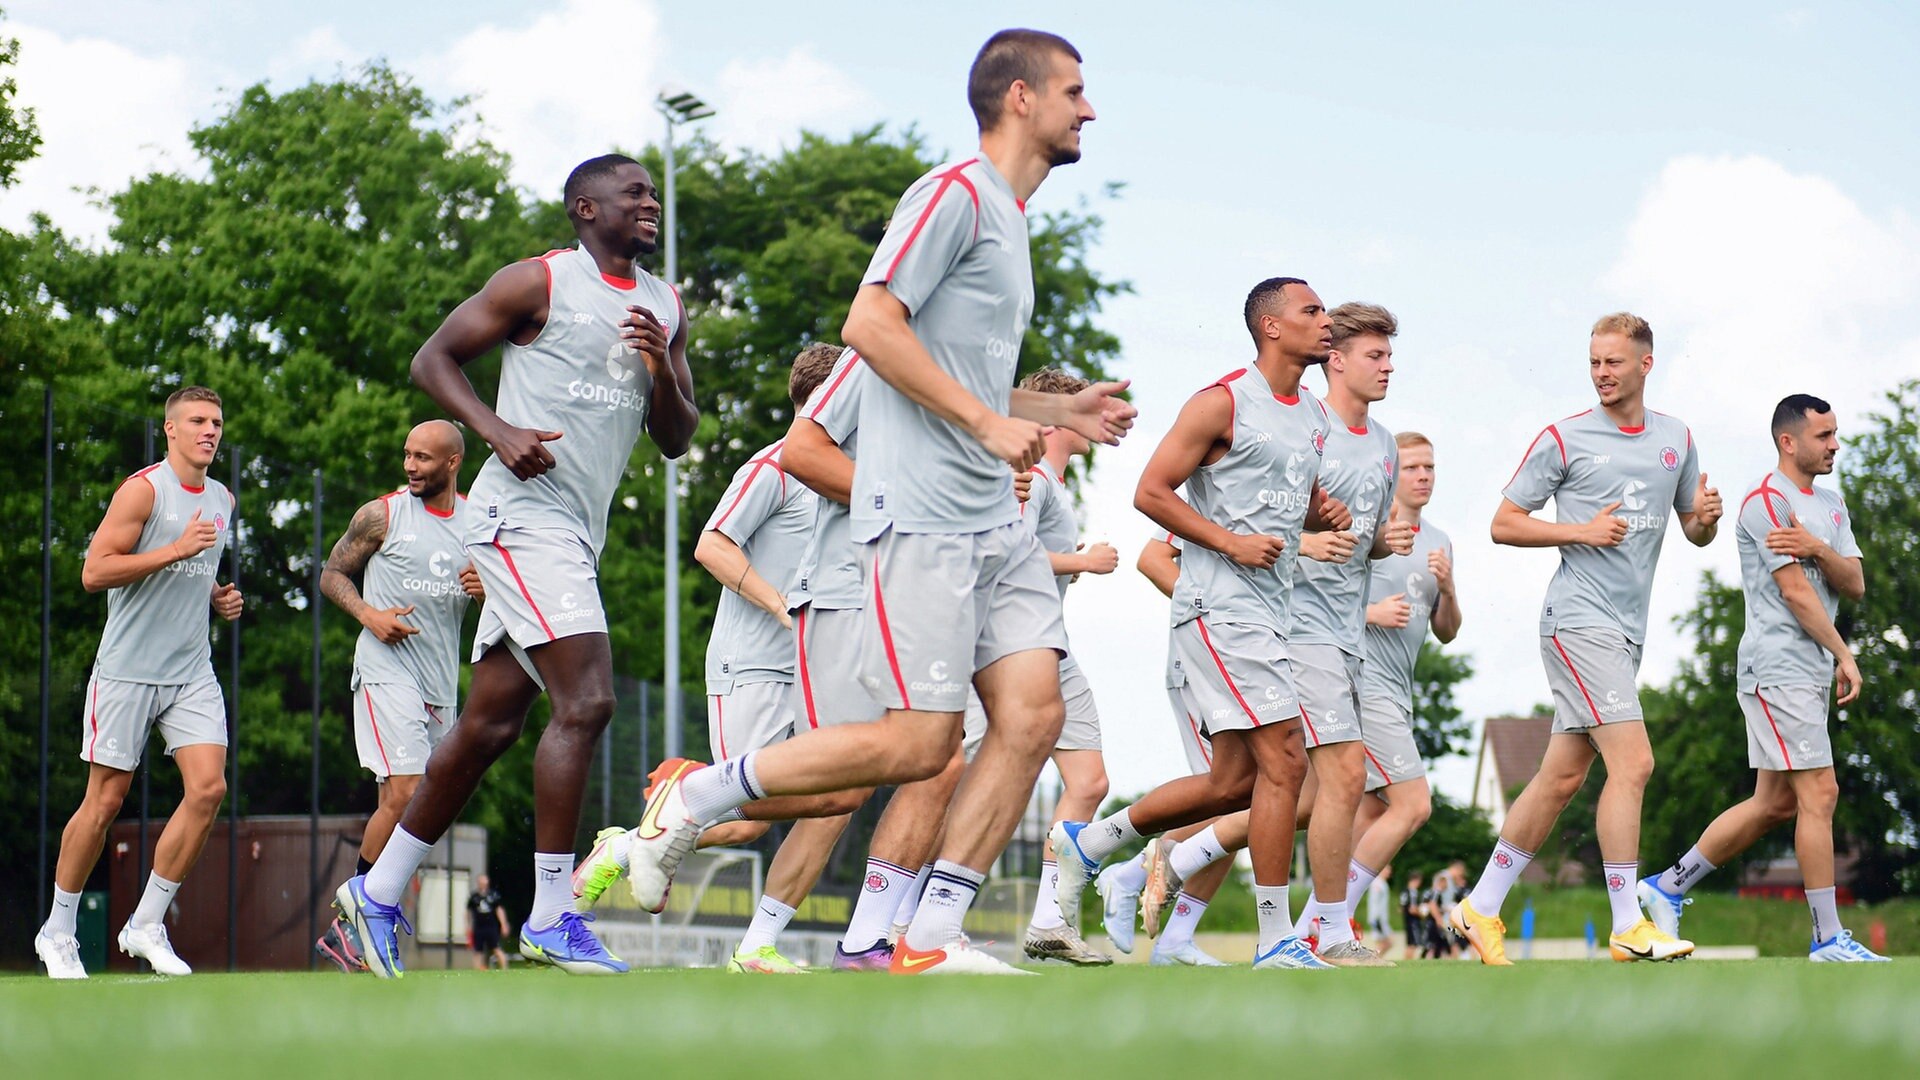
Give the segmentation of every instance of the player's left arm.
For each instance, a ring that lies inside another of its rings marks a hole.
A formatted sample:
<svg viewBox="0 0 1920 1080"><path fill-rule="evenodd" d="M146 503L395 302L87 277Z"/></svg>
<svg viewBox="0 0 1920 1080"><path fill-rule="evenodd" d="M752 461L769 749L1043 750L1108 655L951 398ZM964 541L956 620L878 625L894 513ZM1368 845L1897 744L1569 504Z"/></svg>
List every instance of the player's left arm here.
<svg viewBox="0 0 1920 1080"><path fill-rule="evenodd" d="M1706 547L1717 536L1717 525L1725 509L1717 488L1709 486L1708 474L1699 470L1697 449L1688 434L1686 452L1682 461L1674 509L1679 513L1683 532L1691 543L1699 547ZM1688 505L1680 505L1684 498Z"/></svg>
<svg viewBox="0 0 1920 1080"><path fill-rule="evenodd" d="M1836 664L1837 704L1845 705L1855 699L1860 692L1861 676L1851 650L1828 615L1799 563L1792 562L1773 570L1772 576L1786 605L1804 631L1834 657Z"/></svg>
<svg viewBox="0 0 1920 1080"><path fill-rule="evenodd" d="M1863 564L1858 554L1845 554L1807 531L1796 515L1790 512L1785 526L1769 530L1764 539L1765 547L1774 555L1813 562L1836 593L1857 602L1864 597L1865 587ZM1849 552L1858 552L1849 531L1838 538Z"/></svg>
<svg viewBox="0 0 1920 1080"><path fill-rule="evenodd" d="M670 342L658 343L657 325L642 309L630 308L631 316L623 326L623 337L641 351L648 366L652 382L646 425L648 435L667 458L679 458L687 452L699 420L692 378L686 356L689 325L684 305L675 291L678 319L675 333ZM650 337L643 333L643 323L651 324L657 331Z"/></svg>
<svg viewBox="0 0 1920 1080"><path fill-rule="evenodd" d="M743 549L730 537L718 529L708 529L702 533L696 545L694 557L722 586L735 592L791 629L791 624L785 597L754 568Z"/></svg>
<svg viewBox="0 0 1920 1080"><path fill-rule="evenodd" d="M1451 643L1457 636L1462 624L1462 612L1457 600L1453 570L1451 545L1429 553L1428 567L1435 579L1438 592L1430 617L1430 626L1437 639L1443 644Z"/></svg>
<svg viewBox="0 0 1920 1080"><path fill-rule="evenodd" d="M1393 554L1407 555L1412 553L1415 539L1415 531L1411 522L1402 520L1399 515L1399 505L1396 500L1398 475L1398 448L1396 443L1392 456L1393 468L1384 496L1389 508L1387 520L1376 529L1368 556L1372 560L1379 560Z"/></svg>
<svg viewBox="0 0 1920 1080"><path fill-rule="evenodd" d="M1179 573L1179 549L1167 539L1157 537L1149 540L1140 553L1136 565L1137 570L1144 576L1164 595L1171 598Z"/></svg>
<svg viewBox="0 0 1920 1080"><path fill-rule="evenodd" d="M1117 382L1095 383L1070 396L1018 389L1011 391L1009 410L1013 416L1034 421L1047 426L1072 430L1092 441L1111 445L1117 444L1133 424L1138 409L1120 396L1130 384L1130 379Z"/></svg>

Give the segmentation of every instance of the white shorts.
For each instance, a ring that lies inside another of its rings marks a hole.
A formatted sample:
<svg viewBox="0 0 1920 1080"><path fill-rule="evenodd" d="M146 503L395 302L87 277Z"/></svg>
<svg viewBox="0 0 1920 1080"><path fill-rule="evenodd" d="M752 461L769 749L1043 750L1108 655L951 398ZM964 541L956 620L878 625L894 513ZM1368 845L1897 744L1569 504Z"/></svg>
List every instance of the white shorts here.
<svg viewBox="0 0 1920 1080"><path fill-rule="evenodd" d="M1335 646L1322 644L1292 644L1287 655L1303 723L1303 735L1307 749L1339 743L1361 741L1362 735L1359 691L1362 675L1362 659Z"/></svg>
<svg viewBox="0 0 1920 1080"><path fill-rule="evenodd" d="M1541 656L1555 703L1554 733L1577 733L1610 723L1643 721L1643 714L1637 691L1637 676L1642 651L1618 630L1601 627L1563 628L1541 638Z"/></svg>
<svg viewBox="0 0 1920 1080"><path fill-rule="evenodd" d="M1739 703L1746 720L1751 768L1783 772L1831 768L1835 764L1828 728L1829 686L1797 685L1765 688L1739 692Z"/></svg>
<svg viewBox="0 0 1920 1080"><path fill-rule="evenodd" d="M210 669L190 683L161 685L115 680L93 675L88 682L80 759L121 771L131 772L138 766L151 733L157 727L165 740L166 753L171 756L179 747L200 744L228 745L224 701L220 684Z"/></svg>
<svg viewBox="0 0 1920 1080"><path fill-rule="evenodd" d="M1182 692L1186 712L1200 722L1209 734L1252 728L1299 719L1300 707L1286 658L1287 646L1281 633L1266 626L1195 619L1175 627L1173 636L1187 677Z"/></svg>
<svg viewBox="0 0 1920 1080"><path fill-rule="evenodd" d="M361 765L378 777L423 775L432 749L442 741L458 718L455 710L428 704L414 683L361 683L355 688L353 698L353 723L356 749Z"/></svg>
<svg viewBox="0 0 1920 1080"><path fill-rule="evenodd" d="M817 610L809 603L794 611L796 652L796 697L793 708L796 715L796 730L810 730L841 723L874 721L883 717L885 709L867 691L857 676L862 613L858 608Z"/></svg>
<svg viewBox="0 0 1920 1080"><path fill-rule="evenodd" d="M1361 702L1363 735L1366 751L1366 792L1373 792L1389 785L1425 777L1427 771L1412 733L1410 714L1398 701L1383 697L1363 697Z"/></svg>
<svg viewBox="0 0 1920 1080"><path fill-rule="evenodd" d="M526 655L526 650L567 636L607 632L608 624L597 586L597 558L588 543L573 532L562 529L522 529L500 526L486 542L469 542L465 549L485 587L486 598L480 613L471 658L476 663L490 648L504 641L525 670L544 691L545 684Z"/></svg>
<svg viewBox="0 0 1920 1080"><path fill-rule="evenodd" d="M1211 772L1212 758L1211 738L1206 730L1187 708L1183 695L1183 686L1168 687L1168 694L1175 718L1180 740L1191 775L1200 776L1207 775Z"/></svg>
<svg viewBox="0 0 1920 1080"><path fill-rule="evenodd" d="M724 761L783 741L795 733L797 718L794 707L795 683L776 681L736 683L728 694L709 694L709 740L713 761Z"/></svg>
<svg viewBox="0 0 1920 1080"><path fill-rule="evenodd" d="M966 762L971 763L976 756L986 734L988 722L983 703L976 692L969 689L963 713L963 757Z"/></svg>
<svg viewBox="0 0 1920 1080"><path fill-rule="evenodd" d="M1084 673L1072 657L1068 656L1061 662L1059 672L1060 685L1065 707L1065 721L1055 746L1058 750L1102 750L1099 718L1093 695Z"/></svg>

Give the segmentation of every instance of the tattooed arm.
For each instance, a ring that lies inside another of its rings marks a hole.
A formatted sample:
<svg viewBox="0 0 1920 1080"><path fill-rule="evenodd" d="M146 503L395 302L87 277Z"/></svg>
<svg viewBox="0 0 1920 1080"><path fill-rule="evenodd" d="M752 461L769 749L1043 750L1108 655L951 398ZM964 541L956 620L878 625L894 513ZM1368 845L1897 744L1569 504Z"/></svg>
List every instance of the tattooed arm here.
<svg viewBox="0 0 1920 1080"><path fill-rule="evenodd" d="M322 571L320 589L326 598L353 617L385 644L392 645L419 631L400 621L400 617L413 613L412 605L377 610L363 598L355 581L386 539L388 510L385 500L377 499L364 504L355 514L346 532L335 544Z"/></svg>

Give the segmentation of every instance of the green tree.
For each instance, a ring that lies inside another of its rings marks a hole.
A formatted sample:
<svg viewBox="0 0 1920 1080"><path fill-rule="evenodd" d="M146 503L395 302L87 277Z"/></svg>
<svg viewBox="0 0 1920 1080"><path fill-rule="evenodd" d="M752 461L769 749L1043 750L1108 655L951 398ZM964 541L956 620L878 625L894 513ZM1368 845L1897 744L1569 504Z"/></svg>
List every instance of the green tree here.
<svg viewBox="0 0 1920 1080"><path fill-rule="evenodd" d="M14 100L17 90L16 80L5 70L18 64L19 40L0 35L0 190L9 187L15 182L17 167L35 156L42 142L33 109L15 107ZM0 9L0 21L5 17L4 9Z"/></svg>
<svg viewBox="0 0 1920 1080"><path fill-rule="evenodd" d="M1423 758L1428 760L1468 751L1471 728L1454 701L1454 688L1474 674L1470 655L1447 652L1433 640L1423 642L1417 655L1413 678L1414 715L1412 725L1414 738Z"/></svg>

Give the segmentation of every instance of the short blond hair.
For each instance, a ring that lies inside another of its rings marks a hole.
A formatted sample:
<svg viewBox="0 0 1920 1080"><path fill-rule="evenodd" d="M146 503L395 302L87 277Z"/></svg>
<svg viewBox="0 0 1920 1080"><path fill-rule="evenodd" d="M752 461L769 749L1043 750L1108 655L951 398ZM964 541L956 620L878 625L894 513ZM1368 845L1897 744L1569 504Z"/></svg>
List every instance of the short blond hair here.
<svg viewBox="0 0 1920 1080"><path fill-rule="evenodd" d="M815 341L803 348L793 361L789 382L789 396L796 409L803 406L815 390L828 376L844 351L841 347Z"/></svg>
<svg viewBox="0 0 1920 1080"><path fill-rule="evenodd" d="M1397 448L1404 449L1411 446L1426 446L1431 449L1433 445L1430 439L1422 433L1415 431L1403 431L1396 434L1395 439Z"/></svg>
<svg viewBox="0 0 1920 1080"><path fill-rule="evenodd" d="M1088 380L1052 367L1042 367L1028 374L1018 384L1019 389L1042 393L1071 395L1079 392L1091 385Z"/></svg>
<svg viewBox="0 0 1920 1080"><path fill-rule="evenodd" d="M189 402L206 402L223 409L222 399L218 393L208 387L196 385L190 385L173 392L166 400L164 408L165 415L171 416L176 406Z"/></svg>
<svg viewBox="0 0 1920 1080"><path fill-rule="evenodd" d="M1617 312L1600 317L1594 325L1590 337L1608 333L1616 333L1627 337L1649 355L1653 350L1653 335L1650 325L1645 319L1628 312Z"/></svg>
<svg viewBox="0 0 1920 1080"><path fill-rule="evenodd" d="M1354 337L1370 334L1389 339L1397 335L1398 326L1396 317L1387 309L1380 305L1360 302L1348 302L1337 306L1328 313L1331 324L1331 336L1334 349L1338 350Z"/></svg>

